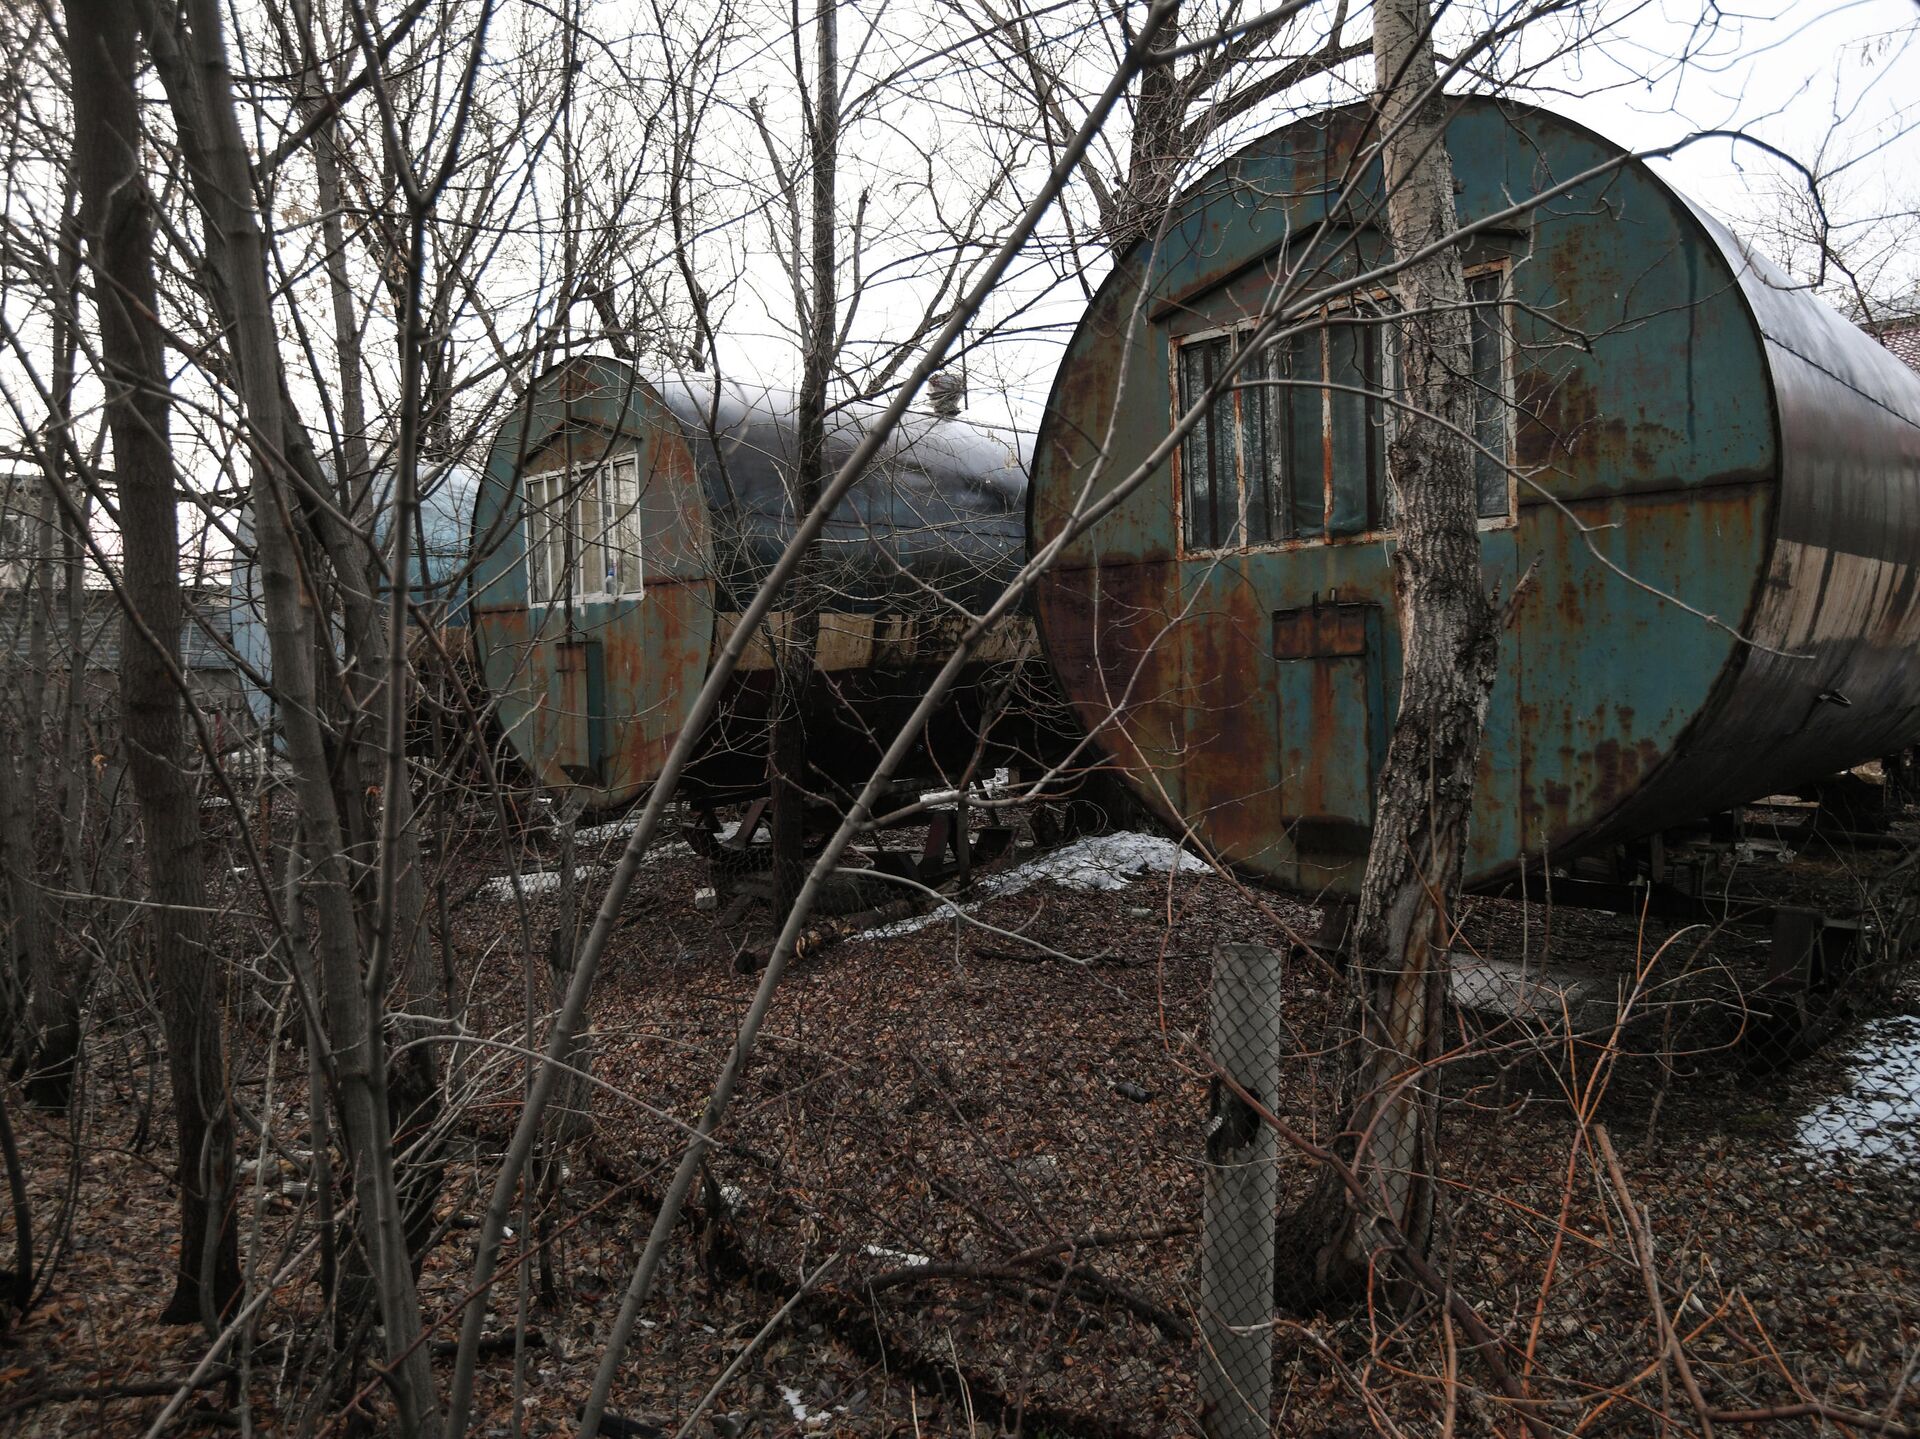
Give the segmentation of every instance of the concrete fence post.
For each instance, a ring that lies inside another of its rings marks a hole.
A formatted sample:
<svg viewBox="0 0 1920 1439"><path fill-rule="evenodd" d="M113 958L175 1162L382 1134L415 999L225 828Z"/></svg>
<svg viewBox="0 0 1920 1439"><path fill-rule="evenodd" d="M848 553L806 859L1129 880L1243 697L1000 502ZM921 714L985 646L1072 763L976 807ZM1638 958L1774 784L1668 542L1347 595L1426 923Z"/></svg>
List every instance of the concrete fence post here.
<svg viewBox="0 0 1920 1439"><path fill-rule="evenodd" d="M1205 1146L1199 1301L1202 1347L1198 1388L1202 1429L1210 1439L1251 1439L1269 1434L1272 1370L1277 1136L1233 1090L1216 1078L1211 1087ZM1254 1097L1270 1103L1277 1092L1283 1033L1280 1006L1282 953L1265 945L1233 944L1215 948L1208 1044L1215 1064Z"/></svg>

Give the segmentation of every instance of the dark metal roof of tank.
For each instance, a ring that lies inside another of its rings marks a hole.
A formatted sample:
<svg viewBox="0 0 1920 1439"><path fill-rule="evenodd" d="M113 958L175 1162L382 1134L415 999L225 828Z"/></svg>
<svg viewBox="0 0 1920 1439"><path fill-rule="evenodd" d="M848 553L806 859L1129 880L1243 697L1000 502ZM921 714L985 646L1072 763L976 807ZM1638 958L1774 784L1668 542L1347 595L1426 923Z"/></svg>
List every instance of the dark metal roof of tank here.
<svg viewBox="0 0 1920 1439"><path fill-rule="evenodd" d="M1920 375L1887 345L1861 330L1816 296L1809 284L1796 281L1682 192L1668 184L1667 189L1689 209L1727 258L1764 338L1888 414L1920 430Z"/></svg>
<svg viewBox="0 0 1920 1439"><path fill-rule="evenodd" d="M949 418L911 410L902 416L876 461L876 469L918 470L932 475L969 481L979 489L982 507L1017 511L1024 502L1031 437L1010 427L988 426L965 416ZM650 378L691 437L723 436L722 454L730 457L752 447L773 462L792 464L797 456L789 450L798 426L799 396L791 389L731 375L718 378L702 373L668 372ZM835 402L828 415L829 447L839 463L886 409L868 400Z"/></svg>
<svg viewBox="0 0 1920 1439"><path fill-rule="evenodd" d="M911 411L901 418L873 462L848 491L821 533L820 548L842 602L861 607L904 603L924 586L965 607L985 604L1011 577L1025 555L1026 438L1018 431ZM740 378L669 372L651 379L692 445L715 517L732 514L715 532L722 581L733 603L740 603L783 549L794 524L790 480L799 459L798 398L790 389ZM856 400L836 402L827 418L828 463L837 470L884 411L882 405Z"/></svg>

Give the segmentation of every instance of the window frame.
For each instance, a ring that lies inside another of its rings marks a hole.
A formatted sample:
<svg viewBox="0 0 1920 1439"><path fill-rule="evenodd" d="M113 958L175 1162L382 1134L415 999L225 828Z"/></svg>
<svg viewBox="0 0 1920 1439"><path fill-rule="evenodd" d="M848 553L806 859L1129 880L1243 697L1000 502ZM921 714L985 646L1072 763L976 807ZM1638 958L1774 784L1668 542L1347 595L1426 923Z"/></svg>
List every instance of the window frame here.
<svg viewBox="0 0 1920 1439"><path fill-rule="evenodd" d="M1500 346L1501 451L1500 459L1503 467L1507 501L1505 511L1500 515L1478 517L1478 527L1482 532L1517 527L1519 515L1519 486L1516 472L1517 448L1516 353L1511 322L1513 259L1503 256L1463 267L1463 279L1469 288L1469 306L1478 303L1471 300L1471 286L1474 280L1493 273L1498 279L1497 295L1493 303L1497 319Z"/></svg>
<svg viewBox="0 0 1920 1439"><path fill-rule="evenodd" d="M528 608L575 603L604 603L645 597L639 445L631 446L523 478L524 557Z"/></svg>
<svg viewBox="0 0 1920 1439"><path fill-rule="evenodd" d="M1242 384L1238 379L1220 398L1234 397L1234 478L1236 489L1236 519L1228 529L1228 543L1198 546L1188 543L1186 458L1193 430L1175 447L1170 461L1175 507L1177 552L1180 557L1206 558L1245 553L1284 552L1316 547L1376 543L1394 536L1397 528L1387 521L1347 535L1300 535L1250 542L1246 538L1252 490L1245 469L1245 422L1241 410ZM1514 472L1516 433L1515 401L1516 353L1510 322L1512 259L1503 256L1465 266L1462 279L1468 284L1489 274L1498 275L1498 295L1494 303L1499 320L1503 463L1506 473L1507 506L1503 514L1476 517L1481 532L1515 528L1518 522L1518 482ZM1258 319L1170 335L1168 350L1172 424L1177 425L1184 411L1181 403L1182 351L1186 346L1239 337L1258 329ZM1393 302L1392 292L1381 288L1359 296L1347 294L1320 307L1320 323L1313 332L1325 336L1329 317L1362 303ZM1383 315L1378 323L1382 395L1393 393L1395 362ZM1391 444L1399 409L1384 398L1369 398L1369 407L1379 407L1383 432L1380 443L1383 457ZM1389 507L1384 460L1379 475L1369 477L1369 507L1375 503L1374 486L1379 486L1378 508L1384 516ZM1318 388L1322 395L1322 436L1330 432L1329 398L1336 392L1322 379L1317 385L1303 384L1297 388ZM1322 375L1326 373L1329 355L1322 343ZM1297 386L1281 385L1275 388L1288 392ZM1193 429L1208 423L1204 416Z"/></svg>

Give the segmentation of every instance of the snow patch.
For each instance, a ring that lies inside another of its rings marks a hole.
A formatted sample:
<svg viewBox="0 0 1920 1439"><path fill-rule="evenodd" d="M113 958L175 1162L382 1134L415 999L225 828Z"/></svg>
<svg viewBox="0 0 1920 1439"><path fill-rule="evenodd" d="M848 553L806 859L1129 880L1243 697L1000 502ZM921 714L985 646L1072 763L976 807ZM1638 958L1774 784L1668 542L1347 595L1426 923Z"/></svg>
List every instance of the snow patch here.
<svg viewBox="0 0 1920 1439"><path fill-rule="evenodd" d="M639 827L638 813L617 820L577 829L574 834L575 847L606 844L631 835ZM693 855L692 849L684 839L656 839L641 860L642 866ZM523 874L520 883L528 896L552 893L560 887L560 871ZM491 902L510 902L513 897L512 877L500 876L485 881L476 891L476 897ZM612 870L604 865L587 865L576 868L576 881L606 877ZM739 829L738 821L719 826L716 837L722 840L730 839Z"/></svg>
<svg viewBox="0 0 1920 1439"><path fill-rule="evenodd" d="M639 826L640 816L637 812L619 819L576 829L573 837L577 845L603 844L632 835ZM661 841L656 831L656 840L647 852L647 861L692 853L687 843L679 839ZM732 838L739 828L738 820L721 824L716 832L716 838L723 841Z"/></svg>
<svg viewBox="0 0 1920 1439"><path fill-rule="evenodd" d="M1144 875L1209 871L1208 865L1173 841L1160 836L1124 831L1085 838L1040 856L1012 870L988 876L979 887L982 895L995 896L1017 893L1044 879L1070 889L1089 891L1119 891Z"/></svg>
<svg viewBox="0 0 1920 1439"><path fill-rule="evenodd" d="M894 1249L876 1244L869 1244L864 1247L867 1255L889 1262L900 1268L914 1268L926 1266L932 1262L928 1256L908 1251Z"/></svg>
<svg viewBox="0 0 1920 1439"><path fill-rule="evenodd" d="M576 829L574 834L575 844L591 844L602 843L618 837L630 836L638 827L640 818L637 813L616 820Z"/></svg>
<svg viewBox="0 0 1920 1439"><path fill-rule="evenodd" d="M851 936L853 941L900 937L914 933L950 916L953 910L944 904L938 909L929 913L911 917L872 928Z"/></svg>
<svg viewBox="0 0 1920 1439"><path fill-rule="evenodd" d="M1197 873L1210 869L1205 862L1164 837L1124 831L1080 839L1009 870L984 877L976 888L982 899L1017 894L1044 880L1066 888L1084 891L1118 891L1148 874ZM953 916L953 907L943 906L937 910L865 931L856 938L866 939L898 937L910 934Z"/></svg>
<svg viewBox="0 0 1920 1439"><path fill-rule="evenodd" d="M521 890L529 896L551 893L559 890L562 876L559 871L527 873L520 877ZM492 902L507 903L515 898L512 876L497 876L482 883L475 892L478 898ZM576 883L588 881L604 873L598 866L584 866L576 869L574 876Z"/></svg>
<svg viewBox="0 0 1920 1439"><path fill-rule="evenodd" d="M779 1390L790 1411L795 1422L805 1430L816 1431L825 1428L834 1415L841 1413L843 1406L835 1405L831 1410L813 1409L805 1403L800 1388L780 1384Z"/></svg>
<svg viewBox="0 0 1920 1439"><path fill-rule="evenodd" d="M617 840L625 841L639 826L639 815L635 813L620 819L577 829L573 837L577 847L608 845ZM671 860L692 857L694 851L684 839L662 839L657 836L641 860L643 866ZM731 838L739 828L737 820L720 825L715 837L723 841Z"/></svg>
<svg viewBox="0 0 1920 1439"><path fill-rule="evenodd" d="M1858 1030L1848 1061L1849 1081L1846 1091L1827 1097L1800 1118L1797 1128L1798 1143L1805 1152L1828 1161L1877 1160L1903 1164L1920 1163L1920 1017L1897 1016L1872 1020Z"/></svg>
<svg viewBox="0 0 1920 1439"><path fill-rule="evenodd" d="M1012 792L1015 787L1009 769L1004 767L995 770L988 780L974 787L969 793L969 799L981 800L1002 797ZM958 789L934 790L918 794L919 802L928 806L952 804L962 796Z"/></svg>

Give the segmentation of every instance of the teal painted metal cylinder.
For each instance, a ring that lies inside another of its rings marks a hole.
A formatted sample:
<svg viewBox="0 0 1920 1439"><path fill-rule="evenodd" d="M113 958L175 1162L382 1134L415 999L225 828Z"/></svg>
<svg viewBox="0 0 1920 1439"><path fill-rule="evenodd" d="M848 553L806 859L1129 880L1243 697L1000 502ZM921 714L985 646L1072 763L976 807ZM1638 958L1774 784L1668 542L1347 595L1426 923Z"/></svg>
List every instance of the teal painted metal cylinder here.
<svg viewBox="0 0 1920 1439"><path fill-rule="evenodd" d="M1920 738L1920 479L1920 378L1700 214L1647 166L1583 127L1531 106L1467 97L1448 125L1471 296L1483 572L1503 598L1528 576L1503 644L1480 766L1469 865L1472 880L1696 816L1873 758ZM1348 107L1272 132L1218 167L1180 199L1164 237L1121 258L1068 345L1038 438L1028 513L1030 546L1053 542L1076 516L1152 463L1140 487L1069 547L1034 596L1042 645L1075 710L1151 805L1242 868L1303 892L1356 890L1401 662L1385 437L1394 420L1392 295L1371 116ZM1239 378L1182 443L1168 445L1175 422L1235 356Z"/></svg>

